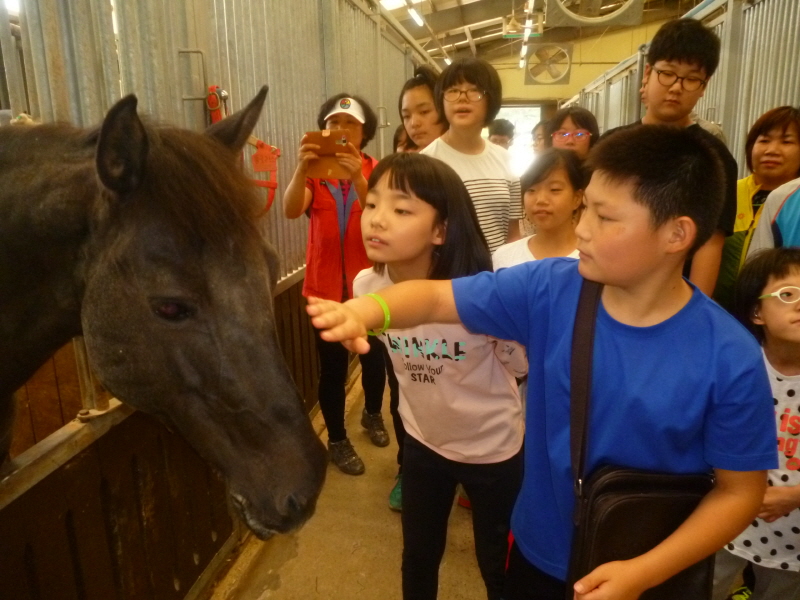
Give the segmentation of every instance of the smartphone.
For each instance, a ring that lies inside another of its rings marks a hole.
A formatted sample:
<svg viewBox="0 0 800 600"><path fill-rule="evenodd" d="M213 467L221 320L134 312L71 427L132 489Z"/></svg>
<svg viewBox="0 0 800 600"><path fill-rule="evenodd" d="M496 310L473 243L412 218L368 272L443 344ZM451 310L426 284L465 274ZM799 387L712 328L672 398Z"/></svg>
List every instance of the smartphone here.
<svg viewBox="0 0 800 600"><path fill-rule="evenodd" d="M321 146L317 152L319 159L309 161L307 176L312 178L327 179L350 179L350 174L339 163L336 157L336 153L344 152L349 141L348 130L338 129L326 130L307 132L305 142Z"/></svg>

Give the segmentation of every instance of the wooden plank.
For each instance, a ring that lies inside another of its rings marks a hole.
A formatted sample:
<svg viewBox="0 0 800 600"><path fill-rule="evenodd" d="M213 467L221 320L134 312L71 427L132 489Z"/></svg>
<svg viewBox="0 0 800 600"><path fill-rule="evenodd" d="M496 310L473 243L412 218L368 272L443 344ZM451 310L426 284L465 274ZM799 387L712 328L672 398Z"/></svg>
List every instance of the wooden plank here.
<svg viewBox="0 0 800 600"><path fill-rule="evenodd" d="M71 341L57 351L53 358L54 369L62 420L62 425L76 417L79 411L83 408L81 398L81 392L76 360L73 343Z"/></svg>
<svg viewBox="0 0 800 600"><path fill-rule="evenodd" d="M63 425L60 408L58 404L58 391L53 358L51 358L41 366L26 384L26 388L32 417L34 436L37 442L54 432Z"/></svg>
<svg viewBox="0 0 800 600"><path fill-rule="evenodd" d="M155 598L149 574L150 566L147 556L140 507L142 501L135 501L139 495L138 484L138 460L134 449L141 446L139 419L139 414L135 413L114 429L113 435L104 436L96 443L104 482L102 489L105 525L109 533L109 544L111 548L111 559L121 598L128 600L139 599L146 600Z"/></svg>
<svg viewBox="0 0 800 600"><path fill-rule="evenodd" d="M14 400L16 403L16 414L10 452L10 456L12 459L31 447L36 443L33 427L31 412L25 385L14 393Z"/></svg>
<svg viewBox="0 0 800 600"><path fill-rule="evenodd" d="M171 517L175 546L176 579L181 592L187 591L200 574L213 555L213 543L209 532L211 517L207 497L205 467L200 458L178 435L165 431L163 435L166 461L165 468L171 503ZM201 509L204 504L205 510Z"/></svg>

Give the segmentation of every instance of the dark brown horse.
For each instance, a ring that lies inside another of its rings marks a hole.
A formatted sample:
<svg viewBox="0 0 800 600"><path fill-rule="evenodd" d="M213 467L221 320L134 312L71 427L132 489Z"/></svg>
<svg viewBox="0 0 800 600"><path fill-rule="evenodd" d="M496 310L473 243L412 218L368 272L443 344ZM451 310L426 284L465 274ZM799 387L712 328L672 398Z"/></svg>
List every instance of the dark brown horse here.
<svg viewBox="0 0 800 600"><path fill-rule="evenodd" d="M63 125L1 128L0 133L0 464L8 454L13 416L12 395L53 352L75 335L84 335L92 367L106 388L123 401L158 417L183 436L228 482L230 493L243 520L261 538L296 527L311 515L324 478L327 457L309 422L278 346L272 304L277 264L275 251L263 241L255 225L258 196L236 159L260 115L266 95L265 87L245 109L211 127L204 135L180 129L147 125L137 117L135 96L127 96L111 108L99 129L86 131Z"/></svg>

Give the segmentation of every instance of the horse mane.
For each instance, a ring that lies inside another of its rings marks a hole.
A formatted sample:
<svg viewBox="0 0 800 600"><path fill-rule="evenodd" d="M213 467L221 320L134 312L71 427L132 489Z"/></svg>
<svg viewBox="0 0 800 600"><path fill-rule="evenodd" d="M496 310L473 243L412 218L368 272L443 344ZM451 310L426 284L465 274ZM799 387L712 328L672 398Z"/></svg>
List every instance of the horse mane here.
<svg viewBox="0 0 800 600"><path fill-rule="evenodd" d="M222 250L230 250L231 245L260 238L256 225L256 216L260 207L257 189L244 173L239 153L235 153L213 137L178 128L145 123L149 144L149 149L144 179L135 199L142 209L164 213L165 222L170 224L177 235Z"/></svg>
<svg viewBox="0 0 800 600"><path fill-rule="evenodd" d="M101 201L93 209L114 219L115 213L126 218L155 214L182 241L195 247L230 252L234 248L255 250L262 240L255 220L263 205L257 190L243 170L240 153L235 152L211 136L143 119L148 141L148 153L142 185L127 198L115 198L112 192L103 189L98 178L92 175L100 128L82 129L63 123L1 128L0 170L8 168L45 171L65 185L67 179L84 181L83 185L59 192L76 198L99 188Z"/></svg>

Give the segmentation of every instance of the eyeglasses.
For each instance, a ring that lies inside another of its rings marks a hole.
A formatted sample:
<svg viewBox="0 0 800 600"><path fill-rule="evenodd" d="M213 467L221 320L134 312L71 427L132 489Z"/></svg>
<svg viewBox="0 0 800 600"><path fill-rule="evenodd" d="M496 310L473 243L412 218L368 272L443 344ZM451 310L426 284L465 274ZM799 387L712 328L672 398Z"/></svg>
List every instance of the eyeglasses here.
<svg viewBox="0 0 800 600"><path fill-rule="evenodd" d="M466 90L462 90L455 88L450 88L444 91L444 99L449 102L456 102L461 98L462 94L466 97L469 102L479 102L484 96L486 92L474 88Z"/></svg>
<svg viewBox="0 0 800 600"><path fill-rule="evenodd" d="M568 131L564 130L559 130L553 133L551 136L553 139L566 140L572 137L577 141L579 141L590 138L592 134L586 130L581 129L573 132Z"/></svg>
<svg viewBox="0 0 800 600"><path fill-rule="evenodd" d="M539 134L539 135L534 136L533 139L535 143L539 143L544 142L545 138L546 139L544 135Z"/></svg>
<svg viewBox="0 0 800 600"><path fill-rule="evenodd" d="M800 287L792 286L786 286L781 288L775 292L757 297L759 299L763 299L771 297L777 298L784 303L789 304L797 303L800 299Z"/></svg>
<svg viewBox="0 0 800 600"><path fill-rule="evenodd" d="M655 69L659 83L668 88L673 86L676 81L680 81L682 89L686 91L696 91L707 84L707 80L694 77L681 77L672 71Z"/></svg>

